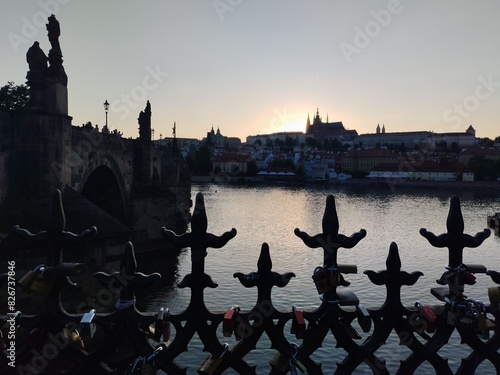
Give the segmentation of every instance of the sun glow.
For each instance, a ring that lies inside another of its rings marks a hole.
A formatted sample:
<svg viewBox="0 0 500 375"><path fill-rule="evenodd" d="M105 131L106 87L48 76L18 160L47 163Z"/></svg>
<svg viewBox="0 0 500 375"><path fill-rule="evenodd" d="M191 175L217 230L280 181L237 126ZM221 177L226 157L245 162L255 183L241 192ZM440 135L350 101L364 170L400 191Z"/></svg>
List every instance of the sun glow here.
<svg viewBox="0 0 500 375"><path fill-rule="evenodd" d="M306 121L303 119L297 119L290 122L283 126L283 132L299 132L297 131L304 132L305 130L305 125Z"/></svg>

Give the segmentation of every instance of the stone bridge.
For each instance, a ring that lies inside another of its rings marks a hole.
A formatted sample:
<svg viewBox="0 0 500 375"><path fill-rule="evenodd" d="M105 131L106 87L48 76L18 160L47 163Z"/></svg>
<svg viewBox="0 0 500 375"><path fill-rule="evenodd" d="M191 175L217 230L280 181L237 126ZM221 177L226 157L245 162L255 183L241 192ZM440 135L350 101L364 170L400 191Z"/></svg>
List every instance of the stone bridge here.
<svg viewBox="0 0 500 375"><path fill-rule="evenodd" d="M12 225L17 224L40 230L44 229L45 214L51 192L57 189L62 190L68 217L78 224L69 230L78 231L90 225L103 225L107 232L141 243L159 238L158 227L165 226L183 231L189 216L190 196L190 180L184 161L176 152L156 147L151 139L151 104L147 102L145 109L139 113L139 137L135 139L125 139L116 134L100 131L90 124L83 126L72 126L72 118L68 114L67 76L62 65L62 56L56 34L51 36L51 30L59 28L57 20L51 15L47 28L52 47L47 58L37 42L27 51L28 68L27 83L30 88L29 103L20 111L0 111L0 232L6 233Z"/></svg>

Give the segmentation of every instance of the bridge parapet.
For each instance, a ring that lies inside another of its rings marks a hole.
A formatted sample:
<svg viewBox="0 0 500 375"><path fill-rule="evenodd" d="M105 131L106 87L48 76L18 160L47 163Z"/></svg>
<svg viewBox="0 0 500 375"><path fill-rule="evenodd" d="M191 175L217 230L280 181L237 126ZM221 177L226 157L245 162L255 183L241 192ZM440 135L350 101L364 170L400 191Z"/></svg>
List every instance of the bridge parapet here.
<svg viewBox="0 0 500 375"><path fill-rule="evenodd" d="M488 229L471 236L463 233L464 224L458 198L452 198L448 218L447 233L437 236L424 229L420 232L434 247L449 247L449 264L439 281L442 286L431 291L437 297L436 306L424 306L417 301L411 306L404 306L401 300L401 287L415 284L423 274L418 271L409 273L401 270L402 263L396 242L390 245L385 271L364 271L371 282L386 289L386 296L379 307L365 308L343 276L357 271L357 266L337 263L338 248L352 248L367 235L363 229L349 237L338 233L338 219L333 195L327 197L322 233L312 237L298 229L294 232L311 248L323 247L325 264L314 272L313 276L321 301L316 309L301 311L294 307L287 311L280 311L273 304L271 292L275 286L284 288L295 275L291 272L280 274L272 270L271 251L266 243L262 244L256 272L247 273L237 272L233 274L245 288L257 287L258 294L255 306L247 311L234 307L225 311L210 311L205 304L203 289L218 287L205 272L204 264L208 248L221 248L237 234L233 229L219 236L209 233L203 197L198 193L194 210L192 231L181 236L162 228L163 237L176 245L190 247L192 254L192 270L178 286L191 288L191 298L185 310L177 314L165 309L155 312L140 312L135 305L135 289L150 285L161 276L157 273L146 275L138 272L133 245L127 244L119 272L94 274L106 289L120 292L114 311L106 313L91 311L84 314L68 314L61 305L61 290L73 287L68 278L76 272L79 266L57 262L35 269L17 281L24 286L47 296L47 306L36 315L26 316L13 312L1 318L4 329L12 322L16 336L15 360L19 370L48 374L61 372L80 373L154 373L160 370L168 374L183 374L187 370L176 362L197 333L210 357L203 363L189 363L202 374L219 374L230 368L240 374L253 374L262 369L272 374L281 374L298 370L312 374L350 374L367 365L373 374L390 374L389 370L379 351L394 333L399 337L399 344L410 350L402 352L397 374L414 374L425 361L439 374L453 374L452 369L440 351L445 345L466 346L470 349L455 374L473 374L481 363L488 359L498 372L500 368L500 338L496 322L500 318L498 286L491 289L489 305L464 296L465 287L475 282L473 274L487 272L484 266L461 264L464 247L479 247L490 234ZM83 240L94 232L90 230L81 236L65 234L59 199L53 199L52 220L46 233L34 235L20 228L15 229L28 240L49 238L49 244L64 237ZM333 368L325 368L315 358L315 353L332 334L338 351L343 354L342 361ZM254 365L246 358L263 338L270 341L272 350L261 350L260 361ZM6 373L11 370L8 355L0 355L0 368ZM489 274L495 283L500 283L500 273L490 270ZM222 339L233 335L236 340L230 347ZM9 275L4 275L0 282L6 283Z"/></svg>

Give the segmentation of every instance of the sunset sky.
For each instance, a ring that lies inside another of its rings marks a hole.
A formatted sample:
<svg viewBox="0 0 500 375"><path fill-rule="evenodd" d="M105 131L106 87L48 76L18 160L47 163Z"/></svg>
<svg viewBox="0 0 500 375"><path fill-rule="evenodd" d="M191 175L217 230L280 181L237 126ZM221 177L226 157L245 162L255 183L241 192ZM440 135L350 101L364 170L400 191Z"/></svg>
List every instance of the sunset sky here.
<svg viewBox="0 0 500 375"><path fill-rule="evenodd" d="M160 135L171 136L173 123L177 122L177 136L201 139L213 125L225 135L238 137L282 131L304 130L308 113L312 118L318 106L324 120L342 121L345 127L363 133L373 133L378 123L384 124L387 132L424 130L438 132L464 131L472 123L479 137L495 138L500 135L500 5L499 0L471 1L399 1L253 0L103 1L61 0L19 1L3 1L0 17L0 86L12 80L17 84L24 83L28 67L25 56L27 50L36 40L47 55L50 49L45 24L50 13L55 14L61 26L60 43L66 72L68 76L69 110L74 126L89 121L102 127L105 117L102 102L110 102L109 127L123 132L126 137L138 137L137 116L150 99L153 114L152 121L156 140Z"/></svg>

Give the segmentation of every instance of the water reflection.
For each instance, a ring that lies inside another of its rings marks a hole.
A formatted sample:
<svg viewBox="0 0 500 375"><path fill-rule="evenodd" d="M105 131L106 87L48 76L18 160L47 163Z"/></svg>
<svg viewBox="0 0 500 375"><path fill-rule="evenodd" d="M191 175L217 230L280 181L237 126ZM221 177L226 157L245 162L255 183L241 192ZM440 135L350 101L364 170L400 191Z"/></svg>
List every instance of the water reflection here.
<svg viewBox="0 0 500 375"><path fill-rule="evenodd" d="M297 227L310 234L319 233L327 194L335 194L341 234L350 235L364 227L368 235L353 249L339 249L338 258L340 263L358 264L358 273L346 277L362 303L366 306L374 308L384 303L385 289L370 283L363 271L369 269L377 271L384 269L390 243L394 241L398 244L403 270L409 272L420 270L425 274L415 285L402 288L403 304L412 305L417 300L430 304L439 303L430 293L430 288L437 286L435 280L440 277L448 260L448 250L432 248L418 232L422 226L437 234L445 232L450 199L454 192L442 190L433 192L416 190L392 191L388 188L321 186L306 188L270 187L263 186L249 187L208 184L193 186L193 195L199 191L204 193L209 232L219 235L235 227L238 231L237 236L222 249L209 249L204 271L220 286L205 292L207 308L220 311L238 305L245 309L253 307L256 300L256 289L246 289L233 278L233 272L249 273L255 270L262 242L269 243L274 271L281 273L292 271L296 274L287 287L273 289L273 302L278 309L287 310L293 305L309 309L319 306L320 302L311 277L313 269L323 261L323 250L306 248L292 231ZM188 249L179 256L177 264L171 260L161 264L155 261L141 269L142 272L162 272L163 283L140 298L141 307L150 311L167 306L172 312L179 313L186 307L189 299L189 290L176 288L175 284L190 271L190 253ZM499 209L499 197L469 191L457 193L461 199L466 232L473 235L486 227L486 215ZM464 249L464 263L483 263L487 268L500 270L499 237L492 236L478 249ZM486 275L477 275L477 284L466 288L466 294L487 302L487 288L493 283ZM330 368L343 356L330 340L315 358ZM395 344L398 349L389 346L380 349L383 357L397 356L392 361L397 368L399 359L405 359L404 349ZM201 352L202 347L193 341L193 352ZM456 358L450 360L456 368L459 364Z"/></svg>

